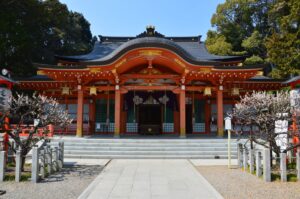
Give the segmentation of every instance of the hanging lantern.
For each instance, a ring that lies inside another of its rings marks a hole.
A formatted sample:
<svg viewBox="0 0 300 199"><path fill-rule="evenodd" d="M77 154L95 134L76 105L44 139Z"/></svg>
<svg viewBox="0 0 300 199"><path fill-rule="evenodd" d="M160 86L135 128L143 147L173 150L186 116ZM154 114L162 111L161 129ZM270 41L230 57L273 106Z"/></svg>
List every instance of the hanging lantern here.
<svg viewBox="0 0 300 199"><path fill-rule="evenodd" d="M97 88L95 86L91 86L93 87L90 87L90 95L97 95Z"/></svg>
<svg viewBox="0 0 300 199"><path fill-rule="evenodd" d="M69 95L70 93L70 88L68 87L62 87L62 95Z"/></svg>
<svg viewBox="0 0 300 199"><path fill-rule="evenodd" d="M204 91L204 95L207 96L211 96L212 94L211 88L209 87L205 87Z"/></svg>
<svg viewBox="0 0 300 199"><path fill-rule="evenodd" d="M232 87L231 94L234 95L239 95L239 88L234 87L233 89Z"/></svg>

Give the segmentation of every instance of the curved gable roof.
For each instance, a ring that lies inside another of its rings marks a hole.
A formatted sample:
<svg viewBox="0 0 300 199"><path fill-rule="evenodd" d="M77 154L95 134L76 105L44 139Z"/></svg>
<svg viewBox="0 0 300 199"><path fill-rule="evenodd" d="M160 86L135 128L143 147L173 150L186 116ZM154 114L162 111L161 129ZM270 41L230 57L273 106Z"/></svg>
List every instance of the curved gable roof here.
<svg viewBox="0 0 300 199"><path fill-rule="evenodd" d="M150 36L145 33L143 36L139 35L136 37L100 37L101 42L96 42L93 49L90 53L84 55L74 56L56 56L58 59L68 61L74 62L78 62L82 64L106 64L113 61L129 50L137 48L148 47L152 47L165 48L174 52L181 56L189 62L196 64L210 63L211 64L220 62L235 61L241 61L245 59L245 57L239 56L221 56L210 54L207 50L204 43L200 41L200 37L165 37L160 34Z"/></svg>

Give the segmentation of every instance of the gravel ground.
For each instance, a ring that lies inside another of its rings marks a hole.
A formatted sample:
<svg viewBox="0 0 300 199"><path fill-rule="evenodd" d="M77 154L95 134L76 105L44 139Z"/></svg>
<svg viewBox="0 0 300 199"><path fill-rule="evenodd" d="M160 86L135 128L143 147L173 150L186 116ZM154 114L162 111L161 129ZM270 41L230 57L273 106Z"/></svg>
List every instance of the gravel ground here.
<svg viewBox="0 0 300 199"><path fill-rule="evenodd" d="M94 165L67 165L60 173L54 174L45 180L41 181L40 183L34 184L30 182L20 182L22 183L8 182L0 183L0 190L6 190L6 194L0 196L1 199L41 199L39 198L48 199L73 199L77 198L102 170L104 166Z"/></svg>
<svg viewBox="0 0 300 199"><path fill-rule="evenodd" d="M225 199L300 199L300 182L293 182L281 183L280 181L276 181L269 183L264 182L263 180L255 176L248 173L244 172L240 169L228 169L227 166L198 166L197 169L215 188Z"/></svg>

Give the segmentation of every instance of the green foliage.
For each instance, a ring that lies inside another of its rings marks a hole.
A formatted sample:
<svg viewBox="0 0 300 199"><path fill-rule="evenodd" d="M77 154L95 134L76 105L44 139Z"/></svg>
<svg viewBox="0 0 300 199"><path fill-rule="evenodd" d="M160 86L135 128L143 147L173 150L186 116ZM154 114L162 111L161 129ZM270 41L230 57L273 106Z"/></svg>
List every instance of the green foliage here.
<svg viewBox="0 0 300 199"><path fill-rule="evenodd" d="M212 26L217 28L213 35L210 30L207 35L207 40L206 44L209 52L220 55L228 55L239 54L236 52L241 52L245 51L250 57L246 60L245 64L253 64L262 63L266 61L272 64L275 68L271 73L272 77L277 78L287 78L291 74L300 75L300 0L227 0L218 6L216 12L212 17L211 22ZM227 48L223 51L217 48L224 47Z"/></svg>
<svg viewBox="0 0 300 199"><path fill-rule="evenodd" d="M285 78L290 76L290 74L300 75L300 14L300 2L297 0L278 0L276 4L270 13L273 18L277 17L275 22L273 22L277 24L277 28L272 29L273 34L269 36L266 41L266 45L268 52L268 60L276 65L276 70L271 72L273 77Z"/></svg>
<svg viewBox="0 0 300 199"><path fill-rule="evenodd" d="M13 0L9 1L0 1L1 12L0 13L0 66L7 68L12 71L15 75L21 75L23 76L35 74L36 69L32 66L33 62L55 64L54 54L80 54L91 50L94 40L89 28L90 25L82 15L78 13L69 11L66 5L59 2L59 0L47 0L43 1L37 0L28 0L24 1Z"/></svg>
<svg viewBox="0 0 300 199"><path fill-rule="evenodd" d="M29 172L25 172L27 173L23 173L22 172L20 181L28 181L31 177L31 173ZM5 175L4 180L5 181L15 181L15 174L13 173L9 173Z"/></svg>
<svg viewBox="0 0 300 199"><path fill-rule="evenodd" d="M225 55L231 55L232 53L232 45L226 41L225 37L222 35L220 35L213 31L209 31L207 34L206 46L209 52L214 53L212 54Z"/></svg>
<svg viewBox="0 0 300 199"><path fill-rule="evenodd" d="M250 37L245 38L242 42L242 46L249 54L256 55L255 57L259 57L262 59L261 57L265 57L265 54L266 50L264 44L263 39L259 32L256 29L251 35Z"/></svg>
<svg viewBox="0 0 300 199"><path fill-rule="evenodd" d="M244 62L245 65L250 65L259 64L263 64L264 62L264 61L261 57L254 55L248 58L246 58L246 60Z"/></svg>

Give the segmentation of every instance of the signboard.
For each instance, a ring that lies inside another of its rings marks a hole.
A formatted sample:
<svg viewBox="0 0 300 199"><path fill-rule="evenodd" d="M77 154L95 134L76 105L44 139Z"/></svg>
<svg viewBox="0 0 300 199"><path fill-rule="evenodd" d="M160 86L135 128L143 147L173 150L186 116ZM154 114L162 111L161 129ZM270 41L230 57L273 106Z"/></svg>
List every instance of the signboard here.
<svg viewBox="0 0 300 199"><path fill-rule="evenodd" d="M1 113L3 111L7 111L9 109L10 105L11 98L12 94L11 90L6 88L1 88L0 86L0 109Z"/></svg>
<svg viewBox="0 0 300 199"><path fill-rule="evenodd" d="M286 120L278 120L276 121L275 122L275 133L279 134L280 133L287 133L288 131L288 121Z"/></svg>
<svg viewBox="0 0 300 199"><path fill-rule="evenodd" d="M293 89L295 90L291 90L290 93L290 98L291 106L298 108L300 108L300 89Z"/></svg>
<svg viewBox="0 0 300 199"><path fill-rule="evenodd" d="M225 120L225 130L231 130L232 128L231 118L230 117L226 117Z"/></svg>
<svg viewBox="0 0 300 199"><path fill-rule="evenodd" d="M288 142L287 131L288 133L288 121L286 120L279 120L275 121L275 133L278 134L275 139L276 141L277 146L279 146L281 150L285 150L287 148Z"/></svg>

